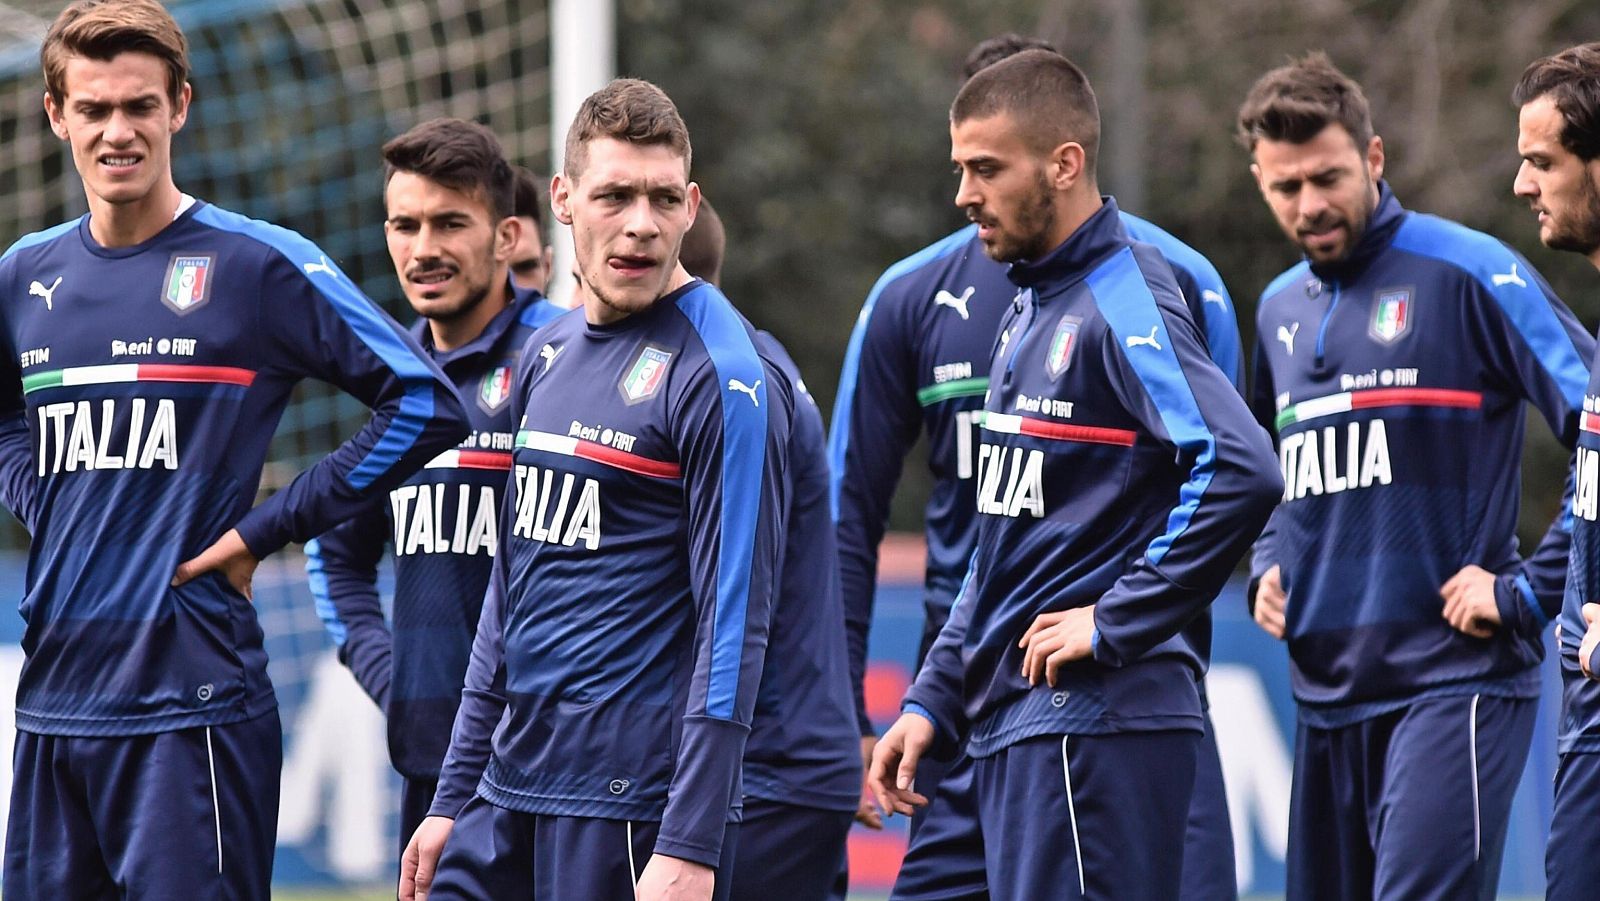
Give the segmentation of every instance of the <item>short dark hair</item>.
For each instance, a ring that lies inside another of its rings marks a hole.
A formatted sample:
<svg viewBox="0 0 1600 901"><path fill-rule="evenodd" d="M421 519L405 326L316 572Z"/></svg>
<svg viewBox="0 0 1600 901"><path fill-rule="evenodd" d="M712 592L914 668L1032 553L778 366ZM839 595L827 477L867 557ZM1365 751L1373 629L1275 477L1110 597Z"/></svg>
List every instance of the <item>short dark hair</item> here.
<svg viewBox="0 0 1600 901"><path fill-rule="evenodd" d="M527 217L533 220L536 230L543 231L542 194L539 188L539 180L532 171L522 166L518 165L513 167L515 176L514 214L519 217Z"/></svg>
<svg viewBox="0 0 1600 901"><path fill-rule="evenodd" d="M984 40L974 46L967 56L963 66L963 79L969 79L982 70L1000 61L1026 50L1037 49L1059 53L1056 47L1041 38L1023 36L1012 32L1007 32Z"/></svg>
<svg viewBox="0 0 1600 901"><path fill-rule="evenodd" d="M1575 46L1535 61L1524 70L1512 93L1512 101L1518 108L1548 94L1565 121L1559 139L1563 147L1586 162L1600 157L1600 41Z"/></svg>
<svg viewBox="0 0 1600 901"><path fill-rule="evenodd" d="M680 262L688 273L716 285L720 285L720 274L725 252L726 236L722 221L709 202L702 197L694 223L685 234L680 251Z"/></svg>
<svg viewBox="0 0 1600 901"><path fill-rule="evenodd" d="M418 175L463 193L481 193L496 221L515 215L515 178L498 139L490 129L478 123L452 118L437 118L418 125L383 145L381 152L386 165L385 184L399 171Z"/></svg>
<svg viewBox="0 0 1600 901"><path fill-rule="evenodd" d="M567 134L564 147L564 171L570 178L578 178L587 162L587 143L598 138L611 138L636 145L665 145L684 158L686 172L690 166L692 154L688 130L674 103L660 87L642 79L618 78L589 96L581 105Z"/></svg>
<svg viewBox="0 0 1600 901"><path fill-rule="evenodd" d="M1341 72L1323 51L1315 51L1268 72L1254 84L1240 108L1237 121L1239 141L1252 152L1261 139L1298 144L1309 142L1331 124L1341 125L1360 149L1364 149L1374 134L1368 102L1359 84Z"/></svg>
<svg viewBox="0 0 1600 901"><path fill-rule="evenodd" d="M1043 153L1072 140L1084 147L1086 172L1092 176L1096 169L1100 129L1097 101L1088 79L1081 69L1054 50L1030 49L1016 53L977 72L961 89L950 109L951 124L1007 113L1013 117L1030 145Z"/></svg>
<svg viewBox="0 0 1600 901"><path fill-rule="evenodd" d="M148 53L158 58L167 70L169 99L176 103L189 74L189 62L185 35L167 10L155 0L81 0L62 9L49 28L39 51L47 92L58 105L65 100L65 71L68 59L75 56L108 62L122 52Z"/></svg>

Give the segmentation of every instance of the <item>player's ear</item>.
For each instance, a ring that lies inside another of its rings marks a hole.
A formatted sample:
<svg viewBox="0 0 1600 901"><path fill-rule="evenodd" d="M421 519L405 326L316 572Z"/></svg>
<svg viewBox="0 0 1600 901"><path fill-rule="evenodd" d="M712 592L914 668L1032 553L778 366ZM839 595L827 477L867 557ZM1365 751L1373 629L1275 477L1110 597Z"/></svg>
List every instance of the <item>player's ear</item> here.
<svg viewBox="0 0 1600 901"><path fill-rule="evenodd" d="M692 227L697 215L702 196L698 184L694 182L690 182L687 187L686 196L686 208L688 215L689 226Z"/></svg>
<svg viewBox="0 0 1600 901"><path fill-rule="evenodd" d="M179 92L171 119L171 131L175 133L183 128L186 122L192 96L192 85L186 81Z"/></svg>
<svg viewBox="0 0 1600 901"><path fill-rule="evenodd" d="M494 258L497 263L502 263L508 261L521 236L522 226L521 220L514 216L508 216L500 221L496 229L494 248Z"/></svg>
<svg viewBox="0 0 1600 901"><path fill-rule="evenodd" d="M569 180L565 173L559 172L552 176L549 193L551 209L557 220L563 224L570 226L573 222L571 211L571 191L576 185L569 185Z"/></svg>
<svg viewBox="0 0 1600 901"><path fill-rule="evenodd" d="M43 97L43 103L52 132L61 140L66 141L70 139L64 119L64 111L47 90Z"/></svg>

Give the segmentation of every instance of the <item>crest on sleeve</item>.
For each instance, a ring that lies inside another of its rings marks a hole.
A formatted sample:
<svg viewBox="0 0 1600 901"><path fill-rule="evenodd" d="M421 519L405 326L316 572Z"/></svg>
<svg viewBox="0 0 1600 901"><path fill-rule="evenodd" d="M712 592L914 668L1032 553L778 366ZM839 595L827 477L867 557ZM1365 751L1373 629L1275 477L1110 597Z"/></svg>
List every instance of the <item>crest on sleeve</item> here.
<svg viewBox="0 0 1600 901"><path fill-rule="evenodd" d="M179 315L186 314L204 304L210 298L215 255L200 253L179 253L171 256L163 285L162 302Z"/></svg>
<svg viewBox="0 0 1600 901"><path fill-rule="evenodd" d="M618 386L625 401L631 405L644 401L655 395L664 381L673 353L659 346L645 345Z"/></svg>
<svg viewBox="0 0 1600 901"><path fill-rule="evenodd" d="M1409 328L1412 320L1412 288L1398 288L1381 290L1376 295L1373 317L1369 327L1369 334L1380 343L1390 344L1405 334Z"/></svg>
<svg viewBox="0 0 1600 901"><path fill-rule="evenodd" d="M1071 360L1082 321L1081 317L1068 314L1061 319L1048 347L1045 360L1045 372L1051 380L1055 380L1070 367Z"/></svg>
<svg viewBox="0 0 1600 901"><path fill-rule="evenodd" d="M513 368L509 363L493 367L483 378L478 393L478 401L486 412L495 413L504 406L512 394Z"/></svg>

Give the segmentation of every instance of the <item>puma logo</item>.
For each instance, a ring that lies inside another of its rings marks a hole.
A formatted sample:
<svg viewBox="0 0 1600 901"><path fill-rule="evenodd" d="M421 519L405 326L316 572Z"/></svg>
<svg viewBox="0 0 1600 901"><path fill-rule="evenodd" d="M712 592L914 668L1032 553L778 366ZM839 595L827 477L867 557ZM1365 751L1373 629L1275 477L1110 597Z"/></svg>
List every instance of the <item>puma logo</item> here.
<svg viewBox="0 0 1600 901"><path fill-rule="evenodd" d="M728 382L728 389L732 391L736 391L747 394L751 399L755 406L759 408L759 401L757 395L757 391L763 382L758 379L754 385L747 385L740 380L731 378Z"/></svg>
<svg viewBox="0 0 1600 901"><path fill-rule="evenodd" d="M58 276L48 289L38 280L32 280L29 289L29 295L43 297L48 310L53 310L53 294L63 280L63 276Z"/></svg>
<svg viewBox="0 0 1600 901"><path fill-rule="evenodd" d="M968 286L959 297L944 289L939 289L934 298L935 305L948 307L955 310L965 322L969 317L968 301L975 291L975 286Z"/></svg>
<svg viewBox="0 0 1600 901"><path fill-rule="evenodd" d="M337 278L338 274L328 261L325 255L320 257L320 262L302 264L304 271L308 276L319 271L325 273L331 277Z"/></svg>
<svg viewBox="0 0 1600 901"><path fill-rule="evenodd" d="M548 370L556 358L561 353L564 348L553 347L550 343L545 343L540 350L538 355L545 361L545 368Z"/></svg>
<svg viewBox="0 0 1600 901"><path fill-rule="evenodd" d="M1509 273L1505 274L1492 274L1491 278L1494 286L1515 285L1519 287L1526 288L1528 283L1518 274L1518 264L1513 262Z"/></svg>
<svg viewBox="0 0 1600 901"><path fill-rule="evenodd" d="M1221 293L1210 289L1202 289L1202 303L1214 303L1226 310L1227 306L1225 298Z"/></svg>
<svg viewBox="0 0 1600 901"><path fill-rule="evenodd" d="M1131 349L1138 346L1149 346L1159 351L1163 349L1158 342L1156 337L1159 327L1153 327L1149 336L1131 336L1126 339L1126 346Z"/></svg>
<svg viewBox="0 0 1600 901"><path fill-rule="evenodd" d="M1277 340L1283 342L1289 354L1293 356L1294 350L1294 341L1301 323L1295 322L1291 329L1280 324L1277 330Z"/></svg>

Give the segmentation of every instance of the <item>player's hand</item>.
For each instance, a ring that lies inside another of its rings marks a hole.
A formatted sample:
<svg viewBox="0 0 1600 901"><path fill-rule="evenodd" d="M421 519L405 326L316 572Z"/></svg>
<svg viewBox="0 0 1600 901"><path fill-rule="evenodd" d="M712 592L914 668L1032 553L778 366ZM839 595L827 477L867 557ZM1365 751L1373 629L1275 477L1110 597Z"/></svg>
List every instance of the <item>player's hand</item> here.
<svg viewBox="0 0 1600 901"><path fill-rule="evenodd" d="M1273 564L1262 576L1258 584L1253 610L1253 618L1261 628L1275 639L1282 640L1286 632L1285 619L1286 596L1281 583L1281 567Z"/></svg>
<svg viewBox="0 0 1600 901"><path fill-rule="evenodd" d="M874 830L881 830L883 826L881 814L874 802L868 777L877 740L876 736L867 735L860 738L860 750L863 769L863 781L861 795L858 801L858 808L855 814L855 822Z"/></svg>
<svg viewBox="0 0 1600 901"><path fill-rule="evenodd" d="M714 868L662 854L652 854L635 887L636 901L708 901L712 898L716 875Z"/></svg>
<svg viewBox="0 0 1600 901"><path fill-rule="evenodd" d="M231 529L198 556L179 565L172 579L171 586L176 588L203 574L214 571L220 572L235 589L248 600L253 600L252 577L260 561L251 553L236 529Z"/></svg>
<svg viewBox="0 0 1600 901"><path fill-rule="evenodd" d="M1600 680L1600 675L1591 670L1590 661L1597 647L1600 647L1600 610L1600 604L1590 602L1582 605L1581 612L1587 624L1587 629L1580 645L1578 653L1580 667L1585 676L1591 679Z"/></svg>
<svg viewBox="0 0 1600 901"><path fill-rule="evenodd" d="M423 901L427 898L437 871L438 862L454 825L454 819L440 816L428 816L421 823L409 841L403 854L398 896L401 901Z"/></svg>
<svg viewBox="0 0 1600 901"><path fill-rule="evenodd" d="M1095 629L1094 618L1095 605L1039 615L1029 627L1017 645L1025 651L1020 674L1036 687L1041 679L1054 688L1059 669L1065 663L1091 658L1093 651L1092 640Z"/></svg>
<svg viewBox="0 0 1600 901"><path fill-rule="evenodd" d="M876 744L868 774L868 785L882 810L891 816L895 811L910 816L916 807L926 806L928 799L913 790L915 773L921 756L932 745L935 736L933 724L925 717L914 713L904 713Z"/></svg>
<svg viewBox="0 0 1600 901"><path fill-rule="evenodd" d="M1495 599L1495 575L1476 565L1467 565L1451 577L1440 589L1440 595L1445 600L1443 615L1450 625L1466 635L1477 638L1489 638L1502 622Z"/></svg>

